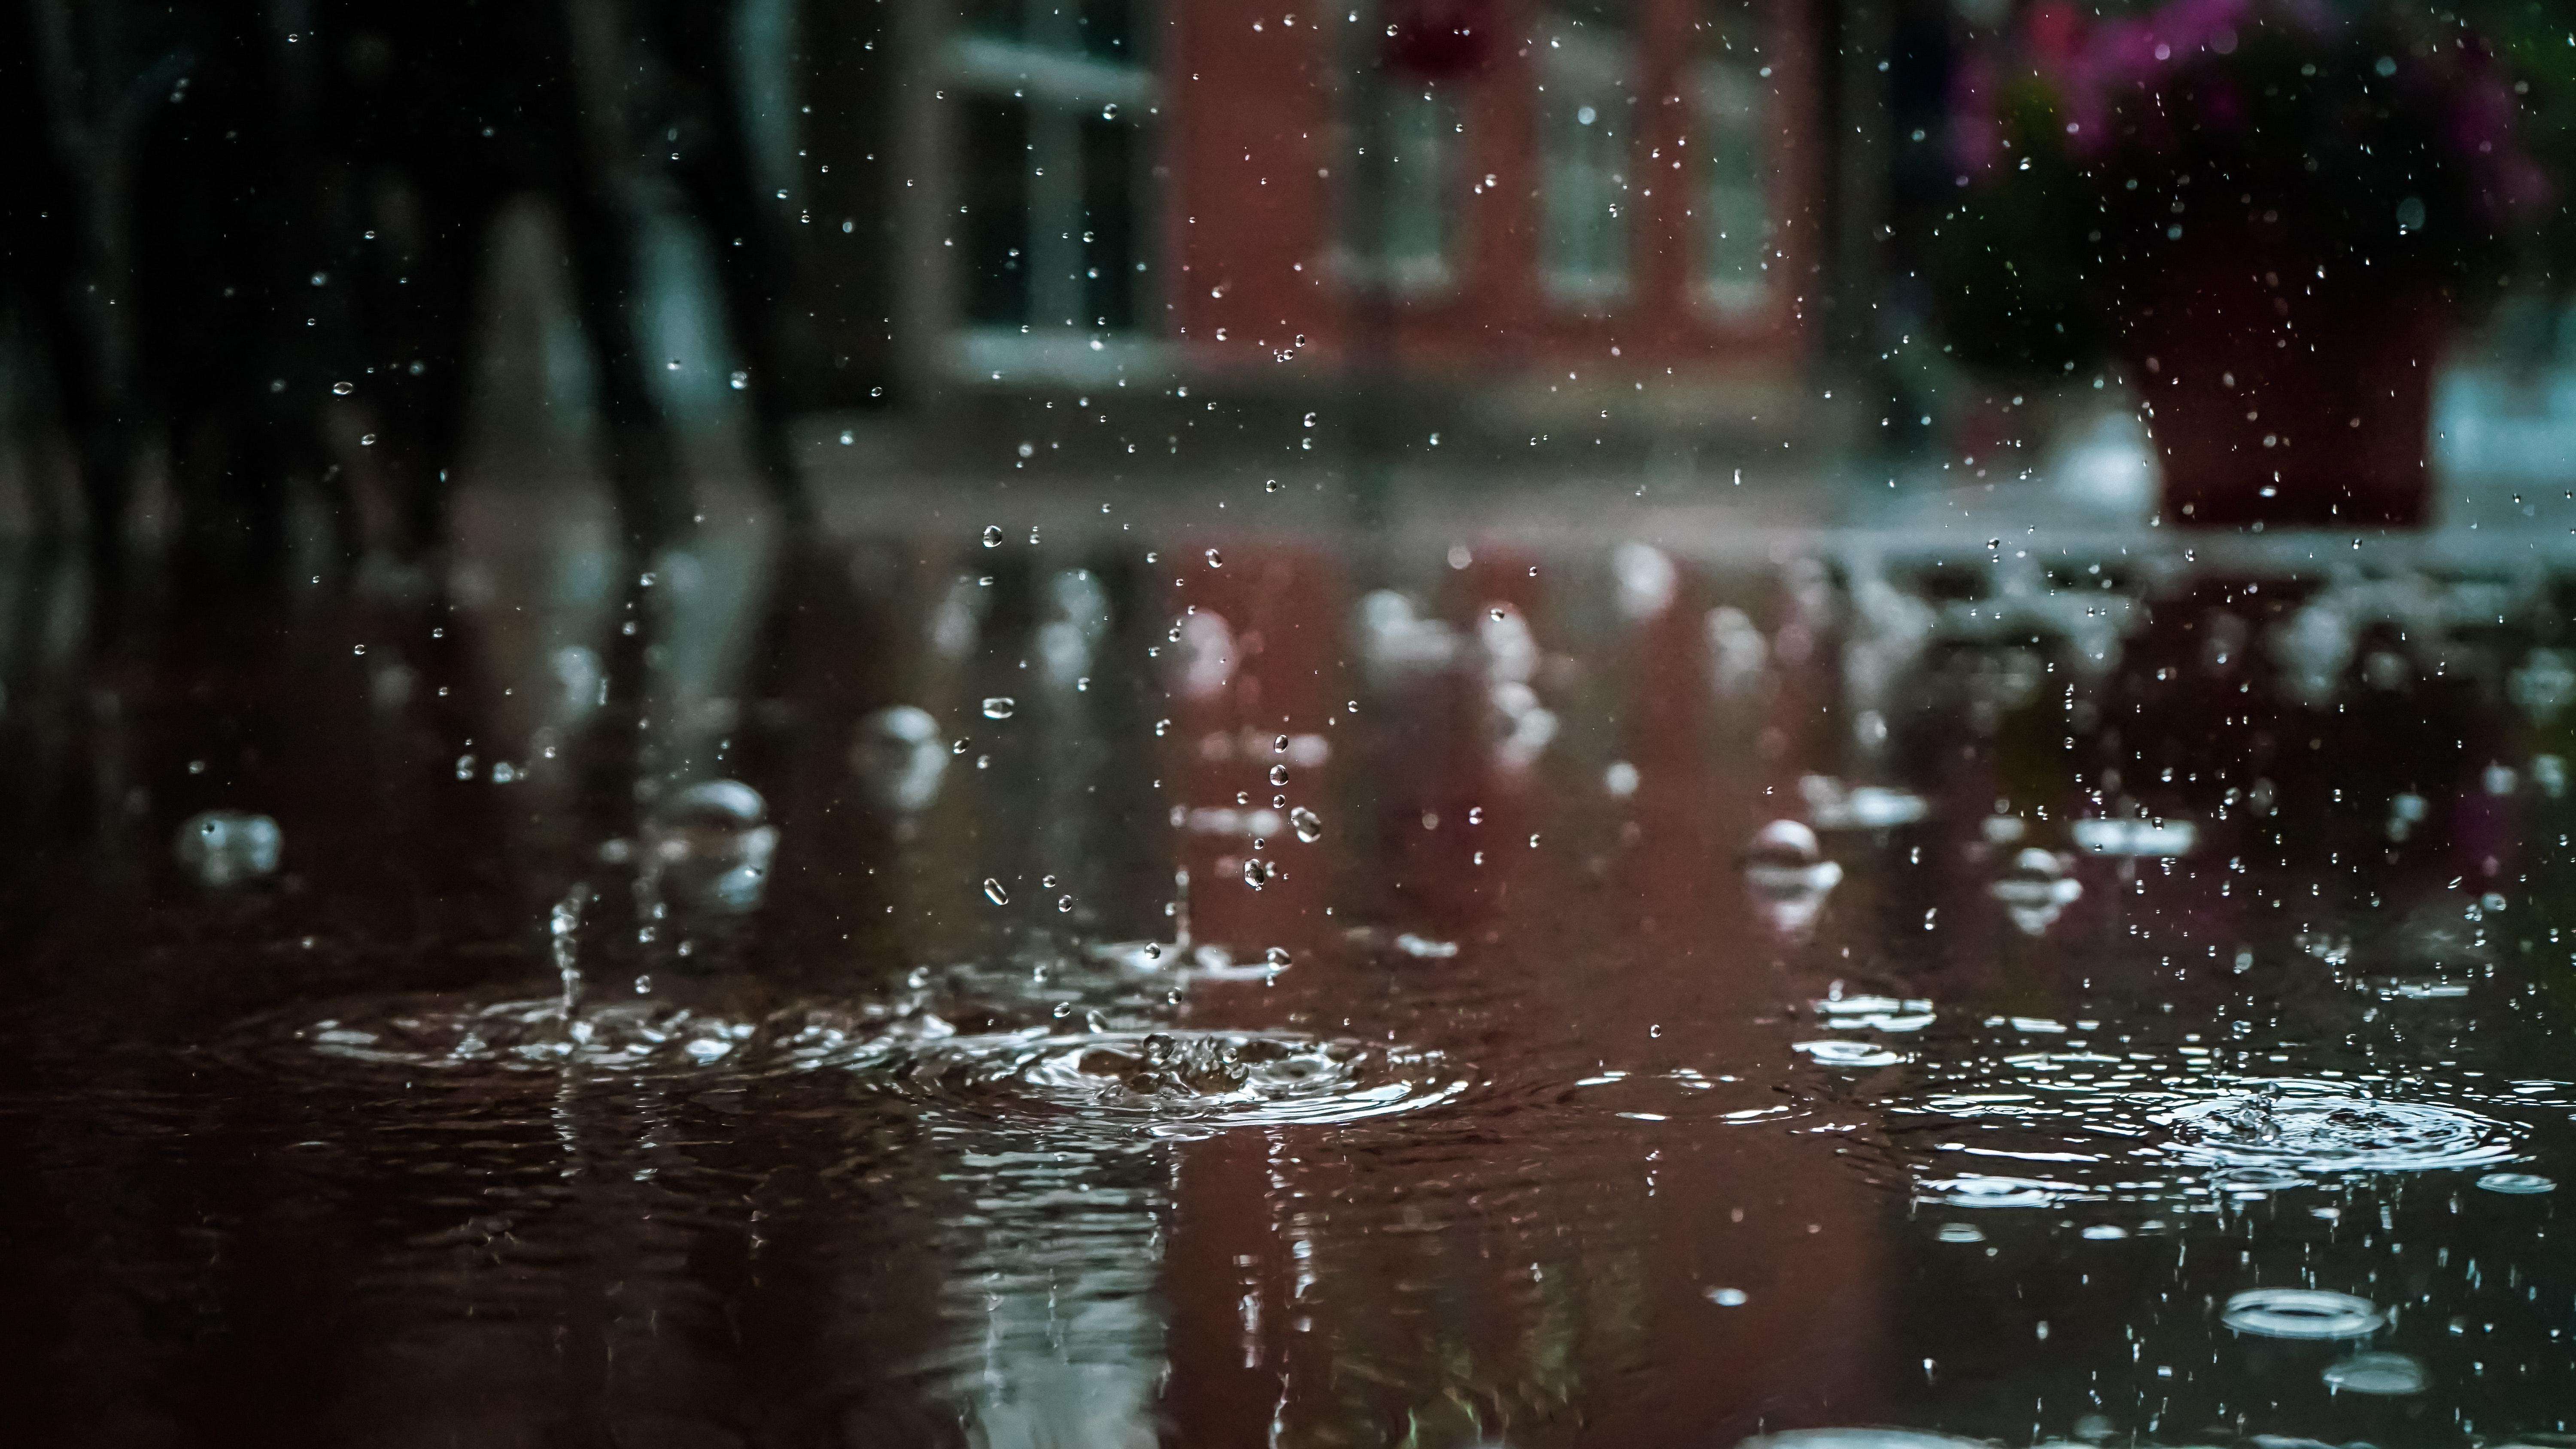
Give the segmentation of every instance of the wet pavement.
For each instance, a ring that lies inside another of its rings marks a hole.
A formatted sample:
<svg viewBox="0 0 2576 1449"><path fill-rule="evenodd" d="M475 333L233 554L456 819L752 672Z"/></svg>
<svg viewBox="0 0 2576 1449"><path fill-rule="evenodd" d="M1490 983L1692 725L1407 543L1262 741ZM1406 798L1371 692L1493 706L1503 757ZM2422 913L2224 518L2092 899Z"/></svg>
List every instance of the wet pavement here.
<svg viewBox="0 0 2576 1449"><path fill-rule="evenodd" d="M0 916L7 921L0 1270L13 1303L0 1395L28 1443L431 1445L1736 1445L1904 1449L1866 1426L2019 1442L2549 1444L2576 1410L2576 1258L2557 1234L2576 1085L2570 1048L2576 568L2543 536L2188 538L2135 527L1990 540L1977 528L1695 531L1643 510L1505 530L1265 524L1257 494L1187 523L969 498L821 538L722 525L635 570L584 517L480 505L447 607L327 577L236 599L137 600L109 631L67 564L11 554L0 738Z"/></svg>

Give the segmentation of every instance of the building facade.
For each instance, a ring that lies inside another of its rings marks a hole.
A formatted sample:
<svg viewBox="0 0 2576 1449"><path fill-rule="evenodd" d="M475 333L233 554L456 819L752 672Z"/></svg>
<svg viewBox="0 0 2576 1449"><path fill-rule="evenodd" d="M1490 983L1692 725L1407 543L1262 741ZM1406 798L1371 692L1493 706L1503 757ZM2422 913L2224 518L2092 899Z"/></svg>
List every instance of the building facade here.
<svg viewBox="0 0 2576 1449"><path fill-rule="evenodd" d="M842 181L816 174L818 273L839 311L826 325L844 397L871 390L945 414L1066 391L1164 397L1189 386L1296 407L1360 379L1410 390L1428 417L1524 424L1589 421L1606 388L1658 398L1667 415L1759 413L1757 397L1788 391L1810 353L1820 257L1821 110L1813 0L1370 0L1318 10L1282 0L1256 8L1199 0L896 0L875 16L814 23L811 127Z"/></svg>

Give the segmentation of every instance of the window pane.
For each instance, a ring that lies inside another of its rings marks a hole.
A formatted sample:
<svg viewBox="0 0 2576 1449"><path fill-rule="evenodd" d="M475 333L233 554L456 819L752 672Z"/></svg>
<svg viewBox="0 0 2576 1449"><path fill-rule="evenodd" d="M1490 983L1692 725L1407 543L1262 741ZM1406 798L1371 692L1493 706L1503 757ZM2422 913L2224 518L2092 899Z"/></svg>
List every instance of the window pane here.
<svg viewBox="0 0 2576 1449"><path fill-rule="evenodd" d="M1597 16L1567 18L1551 33L1541 54L1544 234L1543 253L1549 287L1564 297L1598 298L1623 289L1627 272L1627 170L1634 95L1633 47L1628 31Z"/></svg>
<svg viewBox="0 0 2576 1449"><path fill-rule="evenodd" d="M1149 28L1138 23L1134 5L1128 0L1084 0L1072 10L1079 33L1079 47L1084 53L1103 60L1141 63L1150 57Z"/></svg>
<svg viewBox="0 0 2576 1449"><path fill-rule="evenodd" d="M1083 211L1080 232L1083 272L1081 325L1122 329L1136 325L1141 255L1135 223L1135 129L1123 123L1090 116L1081 125Z"/></svg>
<svg viewBox="0 0 2576 1449"><path fill-rule="evenodd" d="M977 323L1021 323L1029 320L1031 308L1028 172L1030 167L1029 120L1027 105L1015 100L975 100L963 106L960 194L966 212L960 219L960 245L963 253L962 304L966 320Z"/></svg>
<svg viewBox="0 0 2576 1449"><path fill-rule="evenodd" d="M1702 66L1696 88L1704 186L1698 210L1701 275L1713 300L1723 309L1735 311L1758 309L1766 301L1768 272L1765 267L1774 227L1769 192L1772 163L1766 101L1767 81L1759 75L1759 63L1749 57L1729 56Z"/></svg>

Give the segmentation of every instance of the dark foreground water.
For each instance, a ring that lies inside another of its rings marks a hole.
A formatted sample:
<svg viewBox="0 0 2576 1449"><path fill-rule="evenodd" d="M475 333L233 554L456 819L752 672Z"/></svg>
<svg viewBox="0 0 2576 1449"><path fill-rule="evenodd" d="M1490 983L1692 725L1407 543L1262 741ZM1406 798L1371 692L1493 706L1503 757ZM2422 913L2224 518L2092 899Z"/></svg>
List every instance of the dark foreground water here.
<svg viewBox="0 0 2576 1449"><path fill-rule="evenodd" d="M437 610L325 581L236 602L144 600L111 636L47 559L12 558L0 727L0 1162L0 1438L40 1445L1730 1445L1762 1433L1808 1449L1904 1449L1868 1427L2023 1442L2551 1444L2576 1411L2576 1251L2561 1227L2576 1094L2572 580L2530 556L2294 539L2228 551L2156 534L2046 544L1828 536L1709 546L1052 528L999 517L771 554L752 533L714 535L631 589L594 528L504 528Z"/></svg>

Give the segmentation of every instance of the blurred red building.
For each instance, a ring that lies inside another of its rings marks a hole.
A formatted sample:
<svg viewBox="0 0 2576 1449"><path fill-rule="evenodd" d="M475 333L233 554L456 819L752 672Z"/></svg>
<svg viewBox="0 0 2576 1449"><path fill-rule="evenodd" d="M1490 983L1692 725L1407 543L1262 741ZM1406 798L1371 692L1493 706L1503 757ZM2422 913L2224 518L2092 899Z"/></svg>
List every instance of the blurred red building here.
<svg viewBox="0 0 2576 1449"><path fill-rule="evenodd" d="M1604 389L1788 388L1809 355L1818 280L1826 95L1818 79L1815 0L1379 0L1314 9L1301 0L977 0L897 7L878 25L820 26L811 83L815 165L817 261L843 311L834 330L847 394L861 377L902 397L972 403L1044 392L1237 387L1282 400L1355 377L1400 379L1457 397L1499 385L1515 389L1514 409L1592 420Z"/></svg>

